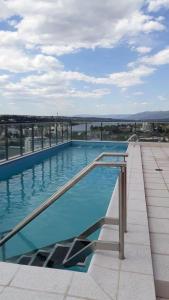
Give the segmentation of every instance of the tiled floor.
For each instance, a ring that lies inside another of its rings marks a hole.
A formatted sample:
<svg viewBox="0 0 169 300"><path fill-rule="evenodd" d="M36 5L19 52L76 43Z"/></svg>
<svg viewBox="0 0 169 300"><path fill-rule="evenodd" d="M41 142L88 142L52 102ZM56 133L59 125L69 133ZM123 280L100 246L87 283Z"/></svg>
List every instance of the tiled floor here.
<svg viewBox="0 0 169 300"><path fill-rule="evenodd" d="M143 165L143 170L145 186L145 192L146 198L150 232L151 242L151 247L153 260L154 272L156 287L157 296L164 298L169 298L169 147L165 144L142 144L141 149Z"/></svg>

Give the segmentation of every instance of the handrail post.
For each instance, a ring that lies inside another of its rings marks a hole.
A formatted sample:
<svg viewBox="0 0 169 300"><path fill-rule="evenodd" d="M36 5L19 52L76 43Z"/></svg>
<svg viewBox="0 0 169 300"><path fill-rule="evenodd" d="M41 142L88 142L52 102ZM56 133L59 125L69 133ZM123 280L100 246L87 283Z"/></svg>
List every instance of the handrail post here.
<svg viewBox="0 0 169 300"><path fill-rule="evenodd" d="M127 164L124 168L123 166L124 178L123 182L124 190L124 211L125 225L124 223L125 232L127 232Z"/></svg>
<svg viewBox="0 0 169 300"><path fill-rule="evenodd" d="M124 259L124 230L125 232L124 223L124 202L123 185L123 169L122 167L120 172L119 179L119 257L120 259Z"/></svg>

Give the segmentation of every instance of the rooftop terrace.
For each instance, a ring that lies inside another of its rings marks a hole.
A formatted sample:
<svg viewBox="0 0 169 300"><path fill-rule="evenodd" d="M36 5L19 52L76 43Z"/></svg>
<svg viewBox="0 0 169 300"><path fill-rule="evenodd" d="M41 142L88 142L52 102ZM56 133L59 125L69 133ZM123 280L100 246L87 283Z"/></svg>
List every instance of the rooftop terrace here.
<svg viewBox="0 0 169 300"><path fill-rule="evenodd" d="M128 230L125 236L125 260L119 260L118 253L110 251L96 251L93 257L87 273L80 273L78 272L19 265L15 264L0 262L0 299L29 299L82 300L124 300L128 299L133 300L137 299L142 300L169 299L169 188L169 145L166 143L131 143L128 148L127 169L127 189L128 193L127 218ZM99 240L118 241L118 226L104 225L100 233ZM118 216L118 190L116 185L106 216L114 218Z"/></svg>

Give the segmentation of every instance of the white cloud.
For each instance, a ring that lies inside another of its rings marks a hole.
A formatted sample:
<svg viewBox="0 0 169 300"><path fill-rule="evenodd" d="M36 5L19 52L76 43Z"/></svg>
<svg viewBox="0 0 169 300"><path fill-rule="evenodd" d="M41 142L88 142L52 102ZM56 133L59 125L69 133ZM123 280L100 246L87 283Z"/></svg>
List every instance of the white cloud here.
<svg viewBox="0 0 169 300"><path fill-rule="evenodd" d="M159 9L164 7L165 8L169 8L169 0L149 0L148 10L151 11L158 11Z"/></svg>
<svg viewBox="0 0 169 300"><path fill-rule="evenodd" d="M155 69L144 66L140 66L136 68L125 72L113 73L108 76L104 77L98 77L88 76L82 73L66 71L59 69L56 71L52 70L47 73L32 75L28 75L21 79L16 82L11 82L4 84L2 92L3 96L8 97L27 98L31 99L34 97L46 99L67 98L74 98L72 99L81 98L99 98L107 95L111 93L111 89L104 87L109 86L117 86L121 88L127 88L134 85L142 83L143 78L149 75L154 72ZM78 89L73 87L74 83L80 81L85 83L85 82L99 86L98 88Z"/></svg>
<svg viewBox="0 0 169 300"><path fill-rule="evenodd" d="M7 75L0 75L0 83L6 82L8 80L9 76Z"/></svg>
<svg viewBox="0 0 169 300"><path fill-rule="evenodd" d="M134 92L133 95L136 96L142 96L144 93L141 91L136 91L138 92Z"/></svg>
<svg viewBox="0 0 169 300"><path fill-rule="evenodd" d="M8 0L6 3L8 9L12 10L16 14L21 16L22 20L15 26L18 31L18 37L25 45L41 49L42 52L51 55L59 55L73 52L83 48L110 47L114 46L121 40L127 37L129 38L143 32L147 33L158 30L164 30L164 26L161 21L144 14L139 10L144 3L144 0L119 0L118 4L113 0L97 1L99 0L87 0L83 1L75 0L48 0L44 1L40 0L31 0L27 1L21 0Z"/></svg>
<svg viewBox="0 0 169 300"><path fill-rule="evenodd" d="M5 0L0 0L0 19L4 19L8 17L13 13L11 9L9 8L8 7L4 1Z"/></svg>
<svg viewBox="0 0 169 300"><path fill-rule="evenodd" d="M138 53L143 54L151 52L152 48L148 47L140 46L142 47L138 47L134 49L138 52Z"/></svg>
<svg viewBox="0 0 169 300"><path fill-rule="evenodd" d="M137 106L141 106L139 105L143 106L147 106L148 104L148 102L144 101L140 102L133 102L133 105Z"/></svg>
<svg viewBox="0 0 169 300"><path fill-rule="evenodd" d="M39 82L39 81L44 84L45 82L49 85L51 84L55 84L57 79L57 82L66 82L77 81L87 82L88 83L102 85L112 85L117 86L121 88L125 88L136 85L142 83L142 79L147 76L148 76L153 73L155 69L142 65L143 66L138 66L137 68L123 72L112 73L105 77L100 77L88 76L82 73L76 72L65 71L59 72L54 72L40 76L34 76L32 81L35 83ZM29 77L26 79L22 81L26 82L24 81L29 81Z"/></svg>
<svg viewBox="0 0 169 300"><path fill-rule="evenodd" d="M100 98L106 95L110 94L110 90L106 89L97 89L90 91L86 92L88 91L79 91L75 89L71 89L73 90L69 90L67 94L62 96L66 97L64 96L68 97L79 98Z"/></svg>
<svg viewBox="0 0 169 300"><path fill-rule="evenodd" d="M105 78L101 78L97 79L97 82L100 83L110 84L115 85L121 88L127 88L135 85L140 84L143 82L142 79L147 76L151 75L154 71L156 69L141 65L128 71L124 72L113 73L109 75L109 76Z"/></svg>
<svg viewBox="0 0 169 300"><path fill-rule="evenodd" d="M18 34L17 32L13 31L5 31L1 30L0 33L0 43L1 47L4 46L10 47L13 46L17 47L23 45L23 42L19 39Z"/></svg>
<svg viewBox="0 0 169 300"><path fill-rule="evenodd" d="M51 56L48 56L40 54L36 55L30 55L32 54L25 55L24 51L15 47L1 47L0 50L0 69L2 70L6 70L12 72L23 72L34 71L34 70L39 72L41 71L45 71L53 68L54 69L60 69L62 66L60 62L55 58Z"/></svg>
<svg viewBox="0 0 169 300"><path fill-rule="evenodd" d="M169 101L169 97L167 96L160 95L159 94L158 99L163 102L164 101Z"/></svg>
<svg viewBox="0 0 169 300"><path fill-rule="evenodd" d="M71 82L78 81L85 81L89 82L95 79L92 77L88 77L83 74L70 72L60 71L51 71L48 73L36 75L30 75L25 77L21 79L16 82L11 82L4 84L2 92L3 96L13 97L18 98L29 97L30 100L35 97L39 98L48 99L56 99L60 97L63 98L99 98L105 95L110 94L110 90L106 88L97 88L93 89L91 88L87 90L85 89L79 90L76 88L72 87Z"/></svg>
<svg viewBox="0 0 169 300"><path fill-rule="evenodd" d="M169 64L169 47L168 47L164 49L155 54L155 55L143 57L140 61L146 64L157 66L160 65Z"/></svg>

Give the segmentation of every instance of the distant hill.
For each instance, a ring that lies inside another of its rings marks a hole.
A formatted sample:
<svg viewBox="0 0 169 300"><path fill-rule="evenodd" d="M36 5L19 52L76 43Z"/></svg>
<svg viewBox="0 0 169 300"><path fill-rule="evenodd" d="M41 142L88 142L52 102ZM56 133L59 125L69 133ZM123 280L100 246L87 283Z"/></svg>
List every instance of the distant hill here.
<svg viewBox="0 0 169 300"><path fill-rule="evenodd" d="M72 116L45 116L17 115L0 115L0 124L9 123L18 123L39 122L70 122L68 121L77 122L105 122L136 121L164 121L169 122L169 111L147 111L143 112L134 114L119 114L97 115L93 115L83 114Z"/></svg>
<svg viewBox="0 0 169 300"><path fill-rule="evenodd" d="M93 118L91 117L104 118L118 119L129 120L143 121L145 120L149 121L150 120L158 120L169 121L169 111L147 111L143 112L134 114L118 114L100 115L79 115L75 117L82 117L86 118L88 117Z"/></svg>
<svg viewBox="0 0 169 300"><path fill-rule="evenodd" d="M127 119L132 115L128 114L112 114L108 115L110 114L106 115L91 115L85 114L81 114L79 115L75 115L74 117L88 118L90 117L91 119L91 117L95 118L99 118L103 119L101 118L116 119L126 119L127 117Z"/></svg>
<svg viewBox="0 0 169 300"><path fill-rule="evenodd" d="M169 111L144 111L146 112L137 113L129 116L130 119L135 120L169 120Z"/></svg>

